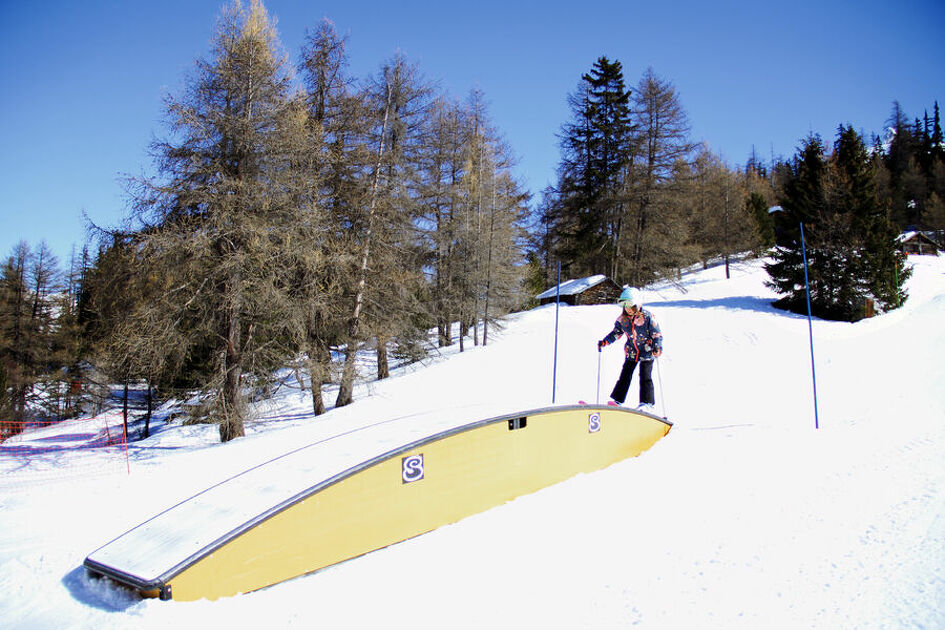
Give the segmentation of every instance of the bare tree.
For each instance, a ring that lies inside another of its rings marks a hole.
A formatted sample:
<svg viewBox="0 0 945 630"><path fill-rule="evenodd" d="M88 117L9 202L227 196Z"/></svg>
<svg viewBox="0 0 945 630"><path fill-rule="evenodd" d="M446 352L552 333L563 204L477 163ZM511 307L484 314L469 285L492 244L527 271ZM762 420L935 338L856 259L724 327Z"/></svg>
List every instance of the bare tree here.
<svg viewBox="0 0 945 630"><path fill-rule="evenodd" d="M326 409L322 388L331 381L332 365L331 346L343 338L344 309L341 305L344 285L339 279L346 274L345 261L352 256L344 250L344 233L350 208L358 205L361 195L362 178L358 177L367 125L364 109L352 90L353 82L347 75L346 39L340 36L331 20L323 19L315 31L308 35L302 50L301 70L305 85L308 110L307 137L309 162L303 169L308 191L300 205L305 209L302 228L305 232L301 242L295 294L303 323L304 336L301 345L311 385L314 415L321 415Z"/></svg>
<svg viewBox="0 0 945 630"><path fill-rule="evenodd" d="M628 280L630 284L641 286L654 279L662 270L677 267L693 256L688 247L686 223L682 209L672 202L672 196L679 193L677 175L688 160L693 148L689 137L690 129L687 116L680 103L674 87L656 76L652 69L647 69L632 97L635 143L639 154L624 177L629 210L622 236L626 238L626 262L618 268L617 278Z"/></svg>
<svg viewBox="0 0 945 630"><path fill-rule="evenodd" d="M379 366L386 364L386 343L390 336L387 327L394 323L389 315L391 308L403 310L404 301L411 298L410 292L393 292L394 281L404 284L404 272L410 273L408 242L404 230L409 230L414 214L412 197L415 184L412 171L416 159L414 137L422 131L430 91L420 77L417 69L399 55L383 67L379 77L364 93L363 98L373 106L377 121L372 140L375 151L370 170L370 188L362 211L353 217L353 235L359 251L359 259L355 274L357 281L352 293L352 309L348 319L345 358L336 406L352 403L353 386L356 374L355 362L359 345L368 337L375 337L379 354Z"/></svg>
<svg viewBox="0 0 945 630"><path fill-rule="evenodd" d="M455 102L440 97L434 104L428 119L428 142L421 173L422 181L421 202L424 212L420 225L430 253L432 272L432 302L439 346L444 347L452 344L452 325L460 306L458 270L461 264L458 247L459 243L461 189L460 185L465 169L465 138L463 132L464 110Z"/></svg>
<svg viewBox="0 0 945 630"><path fill-rule="evenodd" d="M252 0L247 8L238 3L224 9L214 37L211 60L199 62L183 98L167 100L172 139L155 144L161 180L139 182L134 201L145 228L141 230L140 252L150 267L167 272L175 284L151 306L164 314L179 339L193 350L202 348L211 353L215 371L207 387L213 394L213 414L219 423L222 442L244 435L246 375L261 377L285 358L284 341L295 336L285 329L298 322L287 315L290 266L283 255L288 241L294 237L295 199L286 195L280 182L284 181L286 126L298 121L298 108L291 98L287 65L266 12L259 0Z"/></svg>
<svg viewBox="0 0 945 630"><path fill-rule="evenodd" d="M711 259L720 257L724 259L728 278L730 258L734 254L748 251L758 246L759 236L756 221L751 215L747 204L749 180L749 175L740 175L726 166L722 160L703 145L691 166L690 176L683 178L689 193L680 197L689 207L689 222L690 232L704 266Z"/></svg>

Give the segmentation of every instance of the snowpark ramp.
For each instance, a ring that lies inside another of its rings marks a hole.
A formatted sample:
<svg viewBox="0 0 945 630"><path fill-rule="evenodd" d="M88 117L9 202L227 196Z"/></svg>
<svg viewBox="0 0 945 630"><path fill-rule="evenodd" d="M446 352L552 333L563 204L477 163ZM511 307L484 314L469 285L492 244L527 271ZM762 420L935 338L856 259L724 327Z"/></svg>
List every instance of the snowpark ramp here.
<svg viewBox="0 0 945 630"><path fill-rule="evenodd" d="M582 473L594 471L643 452L668 433L671 423L655 416L617 407L581 405L544 408L500 416L451 428L374 456L365 457L365 435L353 432L301 448L232 477L163 512L88 555L83 565L91 572L114 579L146 595L178 600L212 599L252 591L326 567L419 535ZM350 461L321 457L319 449L343 452Z"/></svg>

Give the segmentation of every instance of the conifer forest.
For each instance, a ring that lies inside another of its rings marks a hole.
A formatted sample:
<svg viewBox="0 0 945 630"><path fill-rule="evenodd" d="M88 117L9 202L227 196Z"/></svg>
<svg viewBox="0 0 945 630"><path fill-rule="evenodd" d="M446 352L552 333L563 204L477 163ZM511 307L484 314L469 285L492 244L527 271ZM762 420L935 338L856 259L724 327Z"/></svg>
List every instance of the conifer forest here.
<svg viewBox="0 0 945 630"><path fill-rule="evenodd" d="M485 93L445 94L402 54L383 61L369 77L349 74L347 41L328 19L310 27L303 49L284 55L273 21L260 1L224 7L209 50L188 75L184 89L166 100L163 133L153 142L154 173L126 180L129 203L121 226L91 226L83 252L61 262L44 243L21 243L3 257L0 273L0 419L52 421L95 411L117 385L145 387L149 408L171 398L192 400L192 421L218 423L222 442L243 435L249 402L268 396L278 371L292 370L312 394L314 414L351 403L355 382L387 377L391 365L423 360L443 346L487 344L506 314L534 306L533 296L554 285L559 262L563 279L605 274L620 285L638 286L679 277L683 270L745 255L766 256L770 282L783 308L806 313L803 252L808 263L811 310L819 317L849 321L902 305L909 271L898 245L899 234L914 229L945 243L945 147L937 101L917 117L892 103L886 128L868 138L839 120L834 137L800 136L795 155L765 162L747 146L745 165L734 167L692 139L689 119L672 81L648 67L634 80L618 60L600 56L562 97L570 114L558 130L560 154L555 185L539 191L525 190L515 177L515 151L492 122ZM376 357L369 374L356 359L368 352Z"/></svg>

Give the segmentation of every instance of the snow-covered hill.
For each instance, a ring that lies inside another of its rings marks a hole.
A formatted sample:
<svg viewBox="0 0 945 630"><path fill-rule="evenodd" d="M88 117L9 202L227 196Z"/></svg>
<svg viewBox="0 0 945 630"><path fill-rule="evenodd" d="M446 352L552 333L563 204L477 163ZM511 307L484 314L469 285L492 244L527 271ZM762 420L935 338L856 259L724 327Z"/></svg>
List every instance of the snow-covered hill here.
<svg viewBox="0 0 945 630"><path fill-rule="evenodd" d="M905 308L856 324L813 322L820 428L815 431L807 320L773 309L760 261L739 264L728 281L721 267L687 276L681 284L649 288L643 295L665 334L665 352L657 371L657 409L675 422L671 433L643 456L576 478L379 552L255 593L209 602L141 601L107 582L90 579L80 565L88 553L154 514L222 479L313 440L361 429L367 439L412 441L434 421L438 427L551 403L555 308L545 307L514 316L487 347L455 352L360 389L355 404L314 419L309 398L288 386L262 408L244 439L220 446L215 427L169 425L130 449L130 471L31 481L31 471L9 457L0 458L0 620L8 628L240 627L258 623L271 627L500 628L865 628L945 628L945 258L916 257ZM605 401L621 365L619 345L598 354L595 342L611 329L617 306L561 307L556 401L564 403L597 398L598 357L601 361L600 399Z"/></svg>

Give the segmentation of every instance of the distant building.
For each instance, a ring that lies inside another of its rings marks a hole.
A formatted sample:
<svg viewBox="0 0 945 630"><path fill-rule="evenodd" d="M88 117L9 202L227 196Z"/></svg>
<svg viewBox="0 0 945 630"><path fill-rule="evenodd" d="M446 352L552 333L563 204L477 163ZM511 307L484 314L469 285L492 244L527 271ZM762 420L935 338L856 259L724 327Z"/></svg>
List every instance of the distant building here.
<svg viewBox="0 0 945 630"><path fill-rule="evenodd" d="M902 233L898 238L899 244L898 248L902 252L909 255L915 254L922 255L938 255L941 248L931 237L922 232L914 231Z"/></svg>
<svg viewBox="0 0 945 630"><path fill-rule="evenodd" d="M621 288L613 281L602 274L590 277L562 282L560 286L560 302L572 305L614 304L621 293ZM542 305L556 302L557 287L553 287L535 297Z"/></svg>

